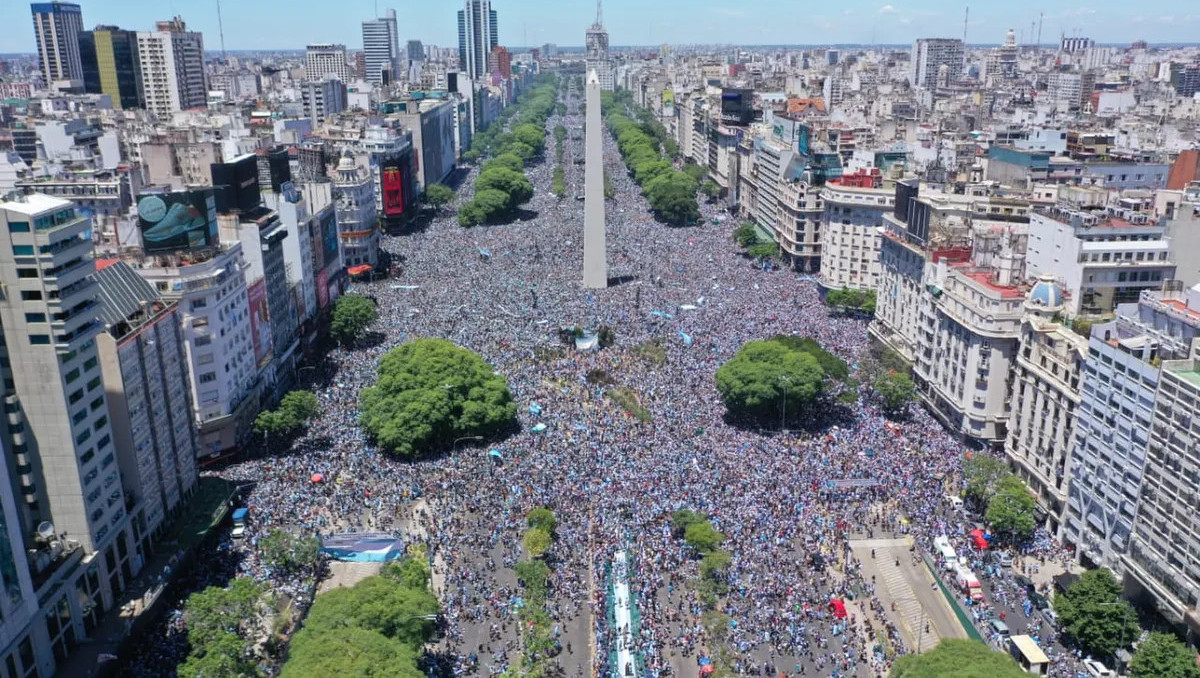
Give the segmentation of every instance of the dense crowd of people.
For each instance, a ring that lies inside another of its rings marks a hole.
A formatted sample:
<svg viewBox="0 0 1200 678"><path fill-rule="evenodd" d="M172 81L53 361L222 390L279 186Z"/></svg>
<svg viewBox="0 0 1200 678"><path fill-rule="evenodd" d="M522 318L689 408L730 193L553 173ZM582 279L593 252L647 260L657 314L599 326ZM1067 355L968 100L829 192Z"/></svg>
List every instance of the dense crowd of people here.
<svg viewBox="0 0 1200 678"><path fill-rule="evenodd" d="M315 535L378 530L427 543L435 559L435 587L445 607L446 647L457 657L456 672L495 676L507 669L517 646L514 616L522 591L511 570L519 559L525 514L536 506L549 506L558 518L549 611L566 647L556 658L565 676L626 675L626 668L607 665L615 643L633 643L650 678L697 671L699 657L715 653L690 584L699 576L696 561L670 528L670 514L680 508L703 512L727 538L722 548L732 555L728 592L717 605L730 619L725 643L738 673L765 676L885 676L893 653L906 651L900 633L880 614L834 616L830 600L860 598L865 609L883 612L847 543L852 534L912 531L925 540L945 527L944 487L960 471L961 446L918 407L901 423L889 424L864 387L854 403L815 414L839 424L816 433L749 430L728 424L712 376L747 341L782 334L809 336L853 365L865 358L868 339L864 320L827 313L813 283L785 270L765 271L735 250L731 224L713 204L702 204L703 223L680 230L657 224L606 136L606 164L617 198L607 201L608 263L615 285L591 291L581 287L583 203L550 195L551 160L526 169L536 191L525 218L506 225L460 229L449 210L420 232L385 239L384 246L402 266L401 278L353 285L379 302L379 345L332 351L330 373L305 375L329 383L318 391L322 413L292 449L242 461L220 471L226 478L254 484L247 494L251 536L237 547L242 557L216 575L244 574L299 596L299 585L265 569L254 555L256 541L274 526ZM399 462L371 445L357 426L359 389L372 384L379 357L388 350L415 337L444 337L477 352L506 376L519 407L521 431L501 441L462 441L440 458ZM620 549L628 550L640 624L639 635L605 624L602 574ZM136 676L171 675L168 660L181 658L177 612L165 624L175 631L147 643ZM616 345L587 353L562 346L557 331L563 326L614 329ZM587 378L598 370L637 395L652 417L646 424L604 397L609 386ZM567 139L568 195L582 194L583 166L571 162L583 142ZM648 360L634 348L654 340L664 348L665 363ZM844 479L877 480L853 486L829 484ZM422 536L403 528L414 514ZM582 117L571 113L564 124L579 128ZM459 197L468 200L469 179Z"/></svg>

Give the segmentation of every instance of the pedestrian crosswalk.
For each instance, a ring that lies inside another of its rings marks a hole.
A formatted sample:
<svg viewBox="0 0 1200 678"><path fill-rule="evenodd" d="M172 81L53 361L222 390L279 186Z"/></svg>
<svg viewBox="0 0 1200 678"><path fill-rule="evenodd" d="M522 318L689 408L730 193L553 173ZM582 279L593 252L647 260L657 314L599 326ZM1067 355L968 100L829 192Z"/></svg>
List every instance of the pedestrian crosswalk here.
<svg viewBox="0 0 1200 678"><path fill-rule="evenodd" d="M914 643L912 649L919 652L935 646L942 639L935 625L927 618L923 604L913 594L912 588L901 567L880 567L880 578L887 592L881 596L882 600L891 600L895 610L889 612L894 622L906 631L910 641Z"/></svg>

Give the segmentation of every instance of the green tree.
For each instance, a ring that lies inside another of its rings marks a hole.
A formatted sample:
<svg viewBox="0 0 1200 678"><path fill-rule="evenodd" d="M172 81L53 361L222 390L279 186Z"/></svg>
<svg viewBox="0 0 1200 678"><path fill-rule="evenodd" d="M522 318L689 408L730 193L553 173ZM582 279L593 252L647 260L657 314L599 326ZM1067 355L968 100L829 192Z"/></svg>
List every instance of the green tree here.
<svg viewBox="0 0 1200 678"><path fill-rule="evenodd" d="M825 392L825 373L816 358L808 353L792 349L778 341L751 341L744 345L735 356L718 369L715 376L716 387L728 409L733 413L768 420L776 416L797 418Z"/></svg>
<svg viewBox="0 0 1200 678"><path fill-rule="evenodd" d="M331 332L334 338L341 344L350 344L358 340L370 325L376 320L377 312L375 303L366 297L356 294L345 294L336 301L332 314L331 327Z"/></svg>
<svg viewBox="0 0 1200 678"><path fill-rule="evenodd" d="M1013 659L1003 652L994 651L981 642L959 639L942 639L933 650L920 654L908 654L897 659L890 674L892 678L1024 678L1028 676Z"/></svg>
<svg viewBox="0 0 1200 678"><path fill-rule="evenodd" d="M321 541L314 536L297 536L280 529L272 529L259 543L259 550L263 563L271 569L285 573L304 572L314 573L320 565L322 557L320 553Z"/></svg>
<svg viewBox="0 0 1200 678"><path fill-rule="evenodd" d="M471 163L475 163L480 159L481 155L480 151L475 149L471 149L462 153L461 158L464 162Z"/></svg>
<svg viewBox="0 0 1200 678"><path fill-rule="evenodd" d="M672 166L670 162L660 159L644 161L633 168L633 177L636 183L640 185L645 183L654 178L672 171Z"/></svg>
<svg viewBox="0 0 1200 678"><path fill-rule="evenodd" d="M732 563L732 558L727 552L720 550L712 550L705 555L701 561L700 566L700 573L703 578L713 580L722 580Z"/></svg>
<svg viewBox="0 0 1200 678"><path fill-rule="evenodd" d="M439 211L454 199L455 192L449 187L439 183L435 183L427 186L425 192L425 201Z"/></svg>
<svg viewBox="0 0 1200 678"><path fill-rule="evenodd" d="M523 172L525 164L521 157L513 153L506 153L498 155L490 160L481 168L481 172L496 167L502 167L517 172Z"/></svg>
<svg viewBox="0 0 1200 678"><path fill-rule="evenodd" d="M1000 479L1011 473L1000 459L985 453L975 453L963 463L963 473L966 486L967 495L982 504L986 503L995 492Z"/></svg>
<svg viewBox="0 0 1200 678"><path fill-rule="evenodd" d="M985 519L995 532L1007 535L1015 539L1022 539L1031 535L1035 528L1035 501L1023 482L1014 475L1007 475L998 481L996 491L988 504Z"/></svg>
<svg viewBox="0 0 1200 678"><path fill-rule="evenodd" d="M552 176L552 184L551 191L557 198L561 199L565 196L566 190L564 168L560 165L555 167Z"/></svg>
<svg viewBox="0 0 1200 678"><path fill-rule="evenodd" d="M897 416L903 414L916 395L915 386L907 371L890 371L881 371L872 384L872 388L880 398L883 410L889 416Z"/></svg>
<svg viewBox="0 0 1200 678"><path fill-rule="evenodd" d="M696 201L696 184L687 175L677 171L671 171L655 177L643 185L650 207L664 220L673 225L687 225L699 219L699 211Z"/></svg>
<svg viewBox="0 0 1200 678"><path fill-rule="evenodd" d="M524 162L528 162L537 156L537 150L533 147L523 142L514 140L507 143L501 147L501 153L511 153L520 157Z"/></svg>
<svg viewBox="0 0 1200 678"><path fill-rule="evenodd" d="M706 167L696 164L689 160L683 166L682 171L690 177L698 184L708 175L708 171Z"/></svg>
<svg viewBox="0 0 1200 678"><path fill-rule="evenodd" d="M514 572L525 588L531 599L531 604L539 604L545 601L549 587L549 580L551 573L549 566L541 559L519 561L514 568Z"/></svg>
<svg viewBox="0 0 1200 678"><path fill-rule="evenodd" d="M381 577L398 583L406 588L421 590L428 590L431 574L426 553L422 553L389 562L382 567L380 573Z"/></svg>
<svg viewBox="0 0 1200 678"><path fill-rule="evenodd" d="M319 402L315 394L309 391L301 390L292 390L282 398L278 409L285 414L285 416L301 425L310 421L319 414Z"/></svg>
<svg viewBox="0 0 1200 678"><path fill-rule="evenodd" d="M707 521L706 515L687 509L683 509L672 512L670 521L673 534L678 538L683 538L688 527L695 523Z"/></svg>
<svg viewBox="0 0 1200 678"><path fill-rule="evenodd" d="M544 151L545 143L545 133L544 129L532 124L523 124L516 127L513 131L514 136L518 142L523 143L534 149L536 156Z"/></svg>
<svg viewBox="0 0 1200 678"><path fill-rule="evenodd" d="M252 655L250 643L236 633L221 631L211 638L203 646L194 646L186 659L178 668L176 672L179 678L255 678L260 675Z"/></svg>
<svg viewBox="0 0 1200 678"><path fill-rule="evenodd" d="M1194 652L1171 633L1154 632L1145 640L1141 642L1130 663L1130 678L1200 678L1200 670L1197 666Z"/></svg>
<svg viewBox="0 0 1200 678"><path fill-rule="evenodd" d="M492 366L472 352L443 339L417 339L390 351L380 361L377 384L361 391L360 423L381 447L405 458L446 448L456 438L475 435L492 436L515 424L516 408L504 377L495 373Z"/></svg>
<svg viewBox="0 0 1200 678"><path fill-rule="evenodd" d="M477 223L493 223L501 220L510 213L512 196L500 189L488 188L479 189L478 187L471 203L478 211L480 219Z"/></svg>
<svg viewBox="0 0 1200 678"><path fill-rule="evenodd" d="M373 575L362 580L352 587L338 587L316 597L305 623L307 629L317 631L354 627L375 631L412 647L420 646L432 638L436 630L436 618L440 611L440 605L435 596L427 589L410 588L392 579Z"/></svg>
<svg viewBox="0 0 1200 678"><path fill-rule="evenodd" d="M479 174L475 185L477 193L491 189L503 192L507 197L505 210L511 210L529 201L533 195L533 187L529 180L522 173L503 167L490 167Z"/></svg>
<svg viewBox="0 0 1200 678"><path fill-rule="evenodd" d="M549 532L541 528L534 527L527 530L523 538L523 545L528 555L532 558L539 558L545 554L549 549L552 543L552 539Z"/></svg>
<svg viewBox="0 0 1200 678"><path fill-rule="evenodd" d="M733 231L733 238L738 247L747 248L760 242L760 237L756 226L750 222L744 222Z"/></svg>
<svg viewBox="0 0 1200 678"><path fill-rule="evenodd" d="M231 631L240 634L245 624L256 617L258 604L263 592L262 586L248 578L236 578L226 587L212 586L189 596L184 606L184 614L189 642L193 648L203 648L223 640L223 636Z"/></svg>
<svg viewBox="0 0 1200 678"><path fill-rule="evenodd" d="M528 527L542 529L548 534L553 535L557 525L557 520L555 515L550 509L543 507L538 507L531 510L526 517Z"/></svg>
<svg viewBox="0 0 1200 678"><path fill-rule="evenodd" d="M746 248L746 254L752 258L761 259L773 258L779 254L779 246L774 242L758 242Z"/></svg>
<svg viewBox="0 0 1200 678"><path fill-rule="evenodd" d="M792 335L777 335L770 340L781 344L791 350L806 353L815 358L827 377L838 380L845 380L849 375L849 367L844 360L827 351L814 339L810 337L803 337Z"/></svg>
<svg viewBox="0 0 1200 678"><path fill-rule="evenodd" d="M725 535L716 530L709 520L689 524L685 531L685 543L699 552L705 554L709 553L717 549L725 539Z"/></svg>
<svg viewBox="0 0 1200 678"><path fill-rule="evenodd" d="M700 186L700 191L710 202L716 199L720 196L722 189L715 181L710 179L703 182Z"/></svg>
<svg viewBox="0 0 1200 678"><path fill-rule="evenodd" d="M280 678L327 678L331 676L342 678L425 678L417 664L417 656L414 650L373 630L353 627L319 630L304 628L292 640L287 661L279 674Z"/></svg>
<svg viewBox="0 0 1200 678"><path fill-rule="evenodd" d="M1063 593L1053 599L1054 609L1064 629L1084 651L1097 656L1112 657L1119 648L1126 647L1136 638L1139 632L1136 615L1129 603L1121 598L1121 586L1108 569L1094 569L1086 572Z"/></svg>

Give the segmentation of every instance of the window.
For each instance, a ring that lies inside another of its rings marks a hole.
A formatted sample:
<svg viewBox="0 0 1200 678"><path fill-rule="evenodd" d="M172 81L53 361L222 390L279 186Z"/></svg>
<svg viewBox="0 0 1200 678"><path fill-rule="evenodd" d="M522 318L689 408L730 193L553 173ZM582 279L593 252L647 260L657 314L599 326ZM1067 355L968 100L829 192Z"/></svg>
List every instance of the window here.
<svg viewBox="0 0 1200 678"><path fill-rule="evenodd" d="M11 221L8 225L10 232L19 233L27 233L31 230L28 222L22 221Z"/></svg>
<svg viewBox="0 0 1200 678"><path fill-rule="evenodd" d="M210 383L216 381L216 376L215 372L206 372L208 373L201 374L199 378L199 383Z"/></svg>
<svg viewBox="0 0 1200 678"><path fill-rule="evenodd" d="M21 290L21 299L24 301L29 301L42 300L43 296L42 292L38 290Z"/></svg>
<svg viewBox="0 0 1200 678"><path fill-rule="evenodd" d="M25 319L27 323L42 323L46 322L46 315L43 313L25 313Z"/></svg>
<svg viewBox="0 0 1200 678"><path fill-rule="evenodd" d="M87 387L88 391L92 391L100 385L102 380L99 376L91 380L87 383Z"/></svg>
<svg viewBox="0 0 1200 678"><path fill-rule="evenodd" d="M211 344L212 338L210 335L198 335L195 340L195 346L200 347L206 346Z"/></svg>
<svg viewBox="0 0 1200 678"><path fill-rule="evenodd" d="M29 335L30 345L50 345L50 336L43 334L33 334Z"/></svg>
<svg viewBox="0 0 1200 678"><path fill-rule="evenodd" d="M30 256L34 255L34 247L31 245L12 245L12 248L14 256Z"/></svg>
<svg viewBox="0 0 1200 678"><path fill-rule="evenodd" d="M17 268L18 278L27 279L38 278L38 269L34 268Z"/></svg>

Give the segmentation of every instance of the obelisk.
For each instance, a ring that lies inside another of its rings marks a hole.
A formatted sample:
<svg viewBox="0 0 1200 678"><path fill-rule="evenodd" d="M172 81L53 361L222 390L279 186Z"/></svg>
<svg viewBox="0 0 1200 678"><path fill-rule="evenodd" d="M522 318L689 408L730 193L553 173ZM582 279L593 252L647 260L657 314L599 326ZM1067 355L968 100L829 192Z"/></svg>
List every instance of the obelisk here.
<svg viewBox="0 0 1200 678"><path fill-rule="evenodd" d="M604 180L600 86L597 74L594 70L588 73L585 96L586 107L585 152L585 181L583 283L586 288L599 289L607 287L606 239Z"/></svg>

